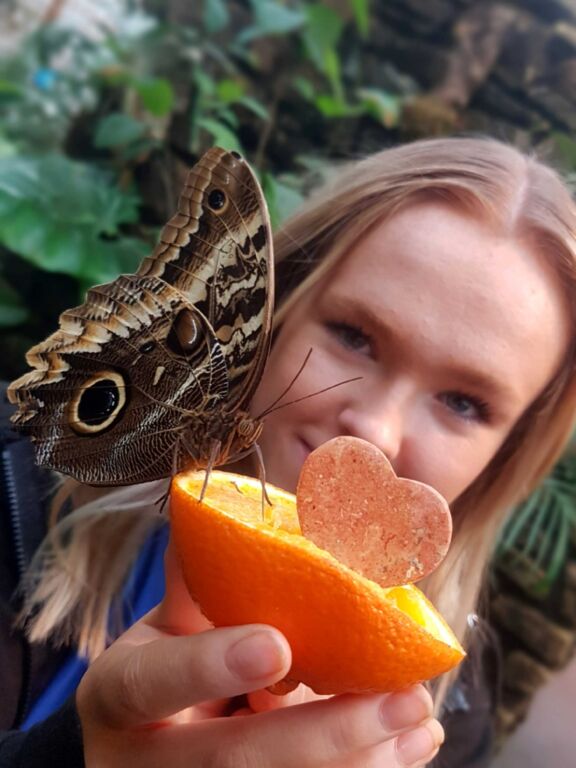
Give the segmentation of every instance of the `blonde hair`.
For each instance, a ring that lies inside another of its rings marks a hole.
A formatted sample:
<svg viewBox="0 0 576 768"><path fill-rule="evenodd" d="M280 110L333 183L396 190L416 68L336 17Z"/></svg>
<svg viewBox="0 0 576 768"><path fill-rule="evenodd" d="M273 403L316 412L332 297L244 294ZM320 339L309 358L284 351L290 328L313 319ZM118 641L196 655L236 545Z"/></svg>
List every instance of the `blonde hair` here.
<svg viewBox="0 0 576 768"><path fill-rule="evenodd" d="M85 495L74 481L65 481L52 502L52 524L46 538L38 550L20 588L24 596L24 605L19 618L31 642L42 642L49 638L56 644L70 642L76 645L80 654L92 660L100 654L110 640L123 630L122 621L121 590L136 557L150 533L166 522L156 502L167 494L167 481L156 481L93 494L95 498L78 505L76 497ZM61 509L71 505L75 511L60 518Z"/></svg>
<svg viewBox="0 0 576 768"><path fill-rule="evenodd" d="M300 213L286 223L276 237L279 307L276 320L279 324L297 301L350 250L371 227L422 196L435 196L477 216L485 216L510 235L527 236L556 269L566 289L572 308L576 303L576 209L567 189L556 172L513 148L491 139L458 138L421 141L377 153L351 166L311 200ZM454 504L454 539L447 558L422 586L461 639L465 640L468 614L475 610L484 574L499 529L508 510L542 480L570 436L576 404L575 352L572 344L560 370L518 422L487 468ZM55 547L49 543L38 560L44 576L30 594L26 609L36 614L30 626L33 639L43 639L74 618L73 635L81 639L80 648L95 656L104 645L107 610L151 524L142 522L142 513L150 510L149 490L138 488L112 493L95 509L80 509L68 523L67 544L58 548L59 556L46 562L46 553ZM87 555L97 544L111 566L110 548L119 534L117 517L121 500L135 499L123 530L124 545L113 554L119 566L105 586L95 581L93 591L98 590L98 605L86 604L83 590L72 586L72 575L86 572ZM86 524L74 522L93 518L95 527L87 536Z"/></svg>
<svg viewBox="0 0 576 768"><path fill-rule="evenodd" d="M555 171L510 146L488 138L451 138L420 141L383 151L354 164L317 195L303 211L286 224L276 238L278 289L281 305L276 317L279 324L304 294L337 264L371 228L411 203L431 198L439 199L477 217L484 217L508 236L526 236L560 276L572 314L576 305L576 207L566 186ZM523 414L493 459L471 486L452 504L454 535L448 555L435 572L419 584L442 613L463 643L466 639L469 617L476 609L485 573L501 525L510 509L540 483L559 456L570 437L576 411L575 342L573 338L560 369L538 397Z"/></svg>

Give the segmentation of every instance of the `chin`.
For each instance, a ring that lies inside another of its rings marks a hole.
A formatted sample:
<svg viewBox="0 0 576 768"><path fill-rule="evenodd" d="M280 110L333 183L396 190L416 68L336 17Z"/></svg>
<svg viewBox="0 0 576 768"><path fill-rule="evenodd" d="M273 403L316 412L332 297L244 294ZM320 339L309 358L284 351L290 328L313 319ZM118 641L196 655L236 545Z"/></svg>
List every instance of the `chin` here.
<svg viewBox="0 0 576 768"><path fill-rule="evenodd" d="M265 461L266 473L266 481L282 489L291 493L295 493L299 473L299 469L293 466L287 466L285 463L277 462L267 465Z"/></svg>

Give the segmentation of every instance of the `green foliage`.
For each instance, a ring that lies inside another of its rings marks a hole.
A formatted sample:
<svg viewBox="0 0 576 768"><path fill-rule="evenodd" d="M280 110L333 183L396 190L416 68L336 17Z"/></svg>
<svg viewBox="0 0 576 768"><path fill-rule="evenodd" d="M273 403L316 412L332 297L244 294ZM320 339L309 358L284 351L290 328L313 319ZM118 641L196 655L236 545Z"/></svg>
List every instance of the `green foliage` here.
<svg viewBox="0 0 576 768"><path fill-rule="evenodd" d="M502 534L496 554L495 564L521 586L525 592L537 599L545 599L561 574L573 541L576 545L576 451L573 446L561 459L540 487L521 505L514 512Z"/></svg>
<svg viewBox="0 0 576 768"><path fill-rule="evenodd" d="M362 77L362 47L370 35L369 0L352 0L334 7L309 0L209 0L189 7L190 23L170 24L164 3L155 15L126 0L107 0L107 26L66 28L56 23L43 24L19 46L18 53L0 61L0 325L33 340L47 333L31 292L38 274L59 274L80 300L90 284L111 280L120 272L133 270L141 257L151 249L158 226L172 213L175 193L174 168L180 164L190 165L211 143L239 151L249 158L260 173L275 226L303 201L302 169L310 168L314 154L327 153L320 138L308 141L306 128L299 137L304 149L275 147L275 135L284 136L284 125L302 115L315 132L329 132L331 121L366 119L388 129L397 125L402 94L380 90ZM54 297L54 315L66 307ZM69 300L69 291L63 291L62 302Z"/></svg>
<svg viewBox="0 0 576 768"><path fill-rule="evenodd" d="M0 276L0 328L8 328L19 325L27 320L29 312L18 293L4 278Z"/></svg>
<svg viewBox="0 0 576 768"><path fill-rule="evenodd" d="M9 157L0 160L0 243L11 251L43 270L68 274L76 278L82 289L95 283L110 280L123 271L133 270L148 249L143 242L126 236L119 237L121 226L138 220L137 196L120 189L112 183L105 173L87 164L74 162L60 155L46 155L39 157Z"/></svg>

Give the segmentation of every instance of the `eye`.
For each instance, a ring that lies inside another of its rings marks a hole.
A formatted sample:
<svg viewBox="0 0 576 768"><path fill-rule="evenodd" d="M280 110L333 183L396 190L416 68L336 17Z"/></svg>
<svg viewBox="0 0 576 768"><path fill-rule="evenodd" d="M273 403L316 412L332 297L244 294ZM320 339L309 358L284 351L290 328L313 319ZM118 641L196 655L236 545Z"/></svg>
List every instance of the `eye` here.
<svg viewBox="0 0 576 768"><path fill-rule="evenodd" d="M352 324L341 322L330 322L326 324L329 332L340 342L342 346L350 350L371 354L372 342L370 337L360 328Z"/></svg>
<svg viewBox="0 0 576 768"><path fill-rule="evenodd" d="M444 393L438 398L458 417L468 421L476 421L481 423L485 423L489 422L491 416L490 407L487 402L476 396L467 394L462 392L455 391Z"/></svg>

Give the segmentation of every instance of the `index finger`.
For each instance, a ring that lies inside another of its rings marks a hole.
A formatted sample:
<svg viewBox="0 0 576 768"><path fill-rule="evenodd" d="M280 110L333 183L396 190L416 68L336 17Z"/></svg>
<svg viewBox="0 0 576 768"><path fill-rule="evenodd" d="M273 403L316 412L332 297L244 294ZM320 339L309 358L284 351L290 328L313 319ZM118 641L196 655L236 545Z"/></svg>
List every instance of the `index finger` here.
<svg viewBox="0 0 576 768"><path fill-rule="evenodd" d="M270 685L286 675L292 662L289 644L278 631L263 625L253 625L209 630L193 636L166 636L149 626L136 626L94 662L78 688L78 710L88 710L98 721L116 729L143 726L160 721L195 704L235 696Z"/></svg>

